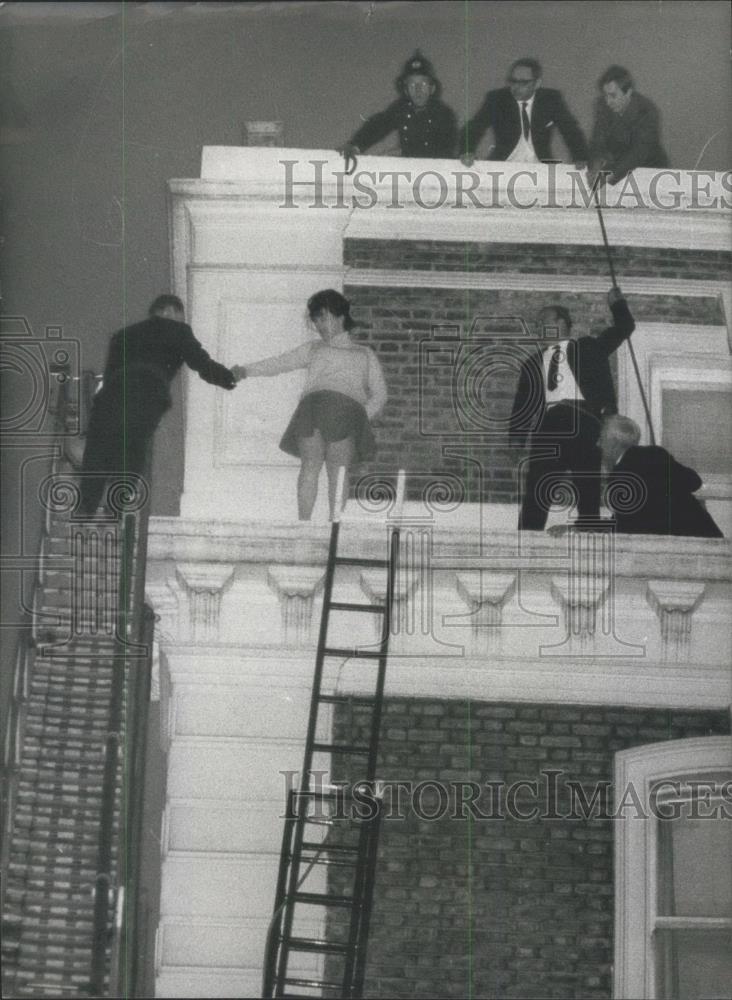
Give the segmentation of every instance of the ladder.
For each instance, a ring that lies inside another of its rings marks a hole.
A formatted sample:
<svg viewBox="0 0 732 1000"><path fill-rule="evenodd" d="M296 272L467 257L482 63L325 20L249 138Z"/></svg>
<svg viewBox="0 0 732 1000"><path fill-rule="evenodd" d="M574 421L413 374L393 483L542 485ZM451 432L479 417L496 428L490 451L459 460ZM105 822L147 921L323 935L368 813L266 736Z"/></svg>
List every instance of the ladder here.
<svg viewBox="0 0 732 1000"><path fill-rule="evenodd" d="M300 788L289 789L273 914L267 938L262 995L266 998L317 996L357 1000L362 996L381 813L380 785L375 779L378 744L399 551L399 529L391 527L387 559L357 558L338 555L340 525L339 512L333 517L324 586L324 595ZM323 692L323 670L328 660L365 659L376 665L375 687L366 742L323 741L317 734L327 707L348 701L348 696ZM338 567L378 567L386 572L385 600L381 604L352 603L332 599ZM328 645L328 635L331 612L347 612L382 616L381 635L374 648L343 648ZM361 780L351 783L350 790L313 781L313 757L318 754L330 754L333 763L350 761L364 764ZM346 913L346 920L338 920L331 937L304 935L298 923L305 912L324 912L331 917ZM332 881L337 876L339 892L330 885L323 891L304 892L302 884L316 865ZM322 960L318 974L293 970L292 958L298 954ZM400 471L396 511L400 509L405 477ZM359 817L354 821L338 811L345 806ZM336 497L341 498L344 469L340 470Z"/></svg>

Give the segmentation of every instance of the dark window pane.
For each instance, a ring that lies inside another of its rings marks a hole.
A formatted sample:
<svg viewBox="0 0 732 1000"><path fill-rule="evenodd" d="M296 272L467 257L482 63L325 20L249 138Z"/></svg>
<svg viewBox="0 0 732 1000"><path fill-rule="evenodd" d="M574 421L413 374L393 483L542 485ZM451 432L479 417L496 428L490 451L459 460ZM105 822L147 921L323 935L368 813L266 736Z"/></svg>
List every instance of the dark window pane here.
<svg viewBox="0 0 732 1000"><path fill-rule="evenodd" d="M662 1000L729 1000L732 980L732 932L721 930L701 930L666 931L656 931L657 990L656 995Z"/></svg>
<svg viewBox="0 0 732 1000"><path fill-rule="evenodd" d="M695 469L700 476L732 474L732 451L729 447L729 442L732 438L732 392L707 388L695 390L664 388L662 392L662 443L678 461Z"/></svg>

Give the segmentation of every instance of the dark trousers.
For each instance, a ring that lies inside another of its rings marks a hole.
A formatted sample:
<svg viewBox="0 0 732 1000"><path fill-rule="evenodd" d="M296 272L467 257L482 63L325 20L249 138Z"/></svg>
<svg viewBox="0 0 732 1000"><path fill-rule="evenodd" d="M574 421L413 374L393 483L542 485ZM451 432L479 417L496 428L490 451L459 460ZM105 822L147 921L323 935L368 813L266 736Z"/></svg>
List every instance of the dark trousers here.
<svg viewBox="0 0 732 1000"><path fill-rule="evenodd" d="M161 391L160 385L151 380L151 384L115 385L108 389L104 387L94 399L90 417L80 479L81 512L88 516L93 515L102 501L108 480L131 474L142 475L145 471L148 448L155 431L168 405L167 394Z"/></svg>
<svg viewBox="0 0 732 1000"><path fill-rule="evenodd" d="M529 455L525 462L526 474L519 520L519 529L544 530L551 505L559 501L563 492L560 485L562 479L571 481L575 491L579 518L599 515L601 488L600 466L601 454L597 445L601 421L579 404L569 402L555 404L547 410L539 427L532 435Z"/></svg>

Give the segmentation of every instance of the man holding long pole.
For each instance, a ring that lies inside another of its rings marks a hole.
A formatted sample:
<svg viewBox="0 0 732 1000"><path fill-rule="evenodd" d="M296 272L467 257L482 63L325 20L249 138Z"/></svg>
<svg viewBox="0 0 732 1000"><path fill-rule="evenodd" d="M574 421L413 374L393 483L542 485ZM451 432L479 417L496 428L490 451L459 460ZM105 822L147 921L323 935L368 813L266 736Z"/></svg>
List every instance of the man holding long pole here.
<svg viewBox="0 0 732 1000"><path fill-rule="evenodd" d="M522 364L510 422L510 440L515 447L529 443L518 529L543 530L557 486L568 475L576 494L579 528L599 515L601 485L598 441L603 417L617 412L616 396L608 359L632 333L635 323L620 289L614 284L607 297L614 323L597 337L585 336L576 339L571 336L572 321L569 311L560 305L550 305L541 310L538 323L543 342Z"/></svg>

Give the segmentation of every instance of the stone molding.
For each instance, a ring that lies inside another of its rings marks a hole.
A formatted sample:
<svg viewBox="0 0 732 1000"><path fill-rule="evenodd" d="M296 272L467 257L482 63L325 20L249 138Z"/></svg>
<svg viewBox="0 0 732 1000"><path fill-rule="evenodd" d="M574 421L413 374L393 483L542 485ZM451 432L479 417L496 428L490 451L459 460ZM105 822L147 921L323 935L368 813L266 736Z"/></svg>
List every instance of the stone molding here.
<svg viewBox="0 0 732 1000"><path fill-rule="evenodd" d="M264 564L268 569L274 565L326 566L330 526L318 523L254 521L228 523L216 520L205 521L173 517L151 517L148 550L148 563L185 565L224 564L226 554L230 563ZM430 553L433 569L547 572L569 567L567 536L555 537L547 533L530 532L521 537L514 528L502 530L501 525L515 524L514 504L483 506L483 523L491 526L482 530L473 523L435 517ZM614 535L614 571L618 578L672 579L682 573L684 579L732 584L732 542L728 539L710 539L678 536ZM383 519L357 521L346 519L341 526L341 547L355 556L383 558L385 550ZM409 514L410 504L405 503L405 520Z"/></svg>

